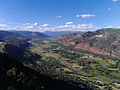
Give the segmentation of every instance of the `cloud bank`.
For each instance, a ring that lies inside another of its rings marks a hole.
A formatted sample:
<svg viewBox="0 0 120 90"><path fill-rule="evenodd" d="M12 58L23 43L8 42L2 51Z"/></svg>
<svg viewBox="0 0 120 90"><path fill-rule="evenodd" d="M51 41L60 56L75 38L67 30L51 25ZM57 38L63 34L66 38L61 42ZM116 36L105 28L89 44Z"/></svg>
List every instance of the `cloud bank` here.
<svg viewBox="0 0 120 90"><path fill-rule="evenodd" d="M13 25L0 24L0 30L21 30L25 31L23 30L34 31L42 32L45 31L76 31L74 30L80 31L93 30L95 27L95 25L91 24L78 24L76 25L72 22L67 22L63 25L54 26L49 24L45 24L39 25L39 23L35 22L37 23L30 24L32 23L27 23L15 26L14 25L12 26Z"/></svg>

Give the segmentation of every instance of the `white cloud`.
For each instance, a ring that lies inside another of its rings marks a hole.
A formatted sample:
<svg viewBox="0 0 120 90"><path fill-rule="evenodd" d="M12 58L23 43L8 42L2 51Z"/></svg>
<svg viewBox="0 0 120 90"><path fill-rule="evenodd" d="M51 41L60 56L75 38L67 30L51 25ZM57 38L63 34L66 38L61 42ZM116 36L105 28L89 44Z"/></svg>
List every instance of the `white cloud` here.
<svg viewBox="0 0 120 90"><path fill-rule="evenodd" d="M56 18L62 18L62 16L56 16Z"/></svg>
<svg viewBox="0 0 120 90"><path fill-rule="evenodd" d="M83 14L81 15L76 15L77 18L82 17L82 18L86 18L95 17L97 15L87 14Z"/></svg>
<svg viewBox="0 0 120 90"><path fill-rule="evenodd" d="M39 24L36 22L35 21L34 26L37 26Z"/></svg>
<svg viewBox="0 0 120 90"><path fill-rule="evenodd" d="M78 24L77 28L80 29L90 29L94 28L94 25L92 24Z"/></svg>
<svg viewBox="0 0 120 90"><path fill-rule="evenodd" d="M114 2L118 2L120 0L111 0Z"/></svg>
<svg viewBox="0 0 120 90"><path fill-rule="evenodd" d="M22 25L25 26L38 26L38 23L36 22L33 24L32 24L28 22Z"/></svg>
<svg viewBox="0 0 120 90"><path fill-rule="evenodd" d="M116 28L119 29L120 29L120 25L119 27Z"/></svg>
<svg viewBox="0 0 120 90"><path fill-rule="evenodd" d="M30 23L26 23L25 25L30 25Z"/></svg>
<svg viewBox="0 0 120 90"><path fill-rule="evenodd" d="M50 25L48 24L43 24L42 27L48 27Z"/></svg>
<svg viewBox="0 0 120 90"><path fill-rule="evenodd" d="M29 26L31 24L28 22L24 24L22 25L24 26Z"/></svg>
<svg viewBox="0 0 120 90"><path fill-rule="evenodd" d="M9 29L13 30L24 30L25 27L19 26L14 26L10 28L8 29L11 30Z"/></svg>
<svg viewBox="0 0 120 90"><path fill-rule="evenodd" d="M72 22L67 22L65 23L69 25L70 24L75 24Z"/></svg>
<svg viewBox="0 0 120 90"><path fill-rule="evenodd" d="M96 27L92 24L80 24L76 25L63 25L54 27L54 30L58 31L56 30L63 31L67 31L74 30L72 31L76 30L83 31L95 28Z"/></svg>
<svg viewBox="0 0 120 90"><path fill-rule="evenodd" d="M29 29L33 29L35 27L33 26L27 26L24 28Z"/></svg>
<svg viewBox="0 0 120 90"><path fill-rule="evenodd" d="M77 18L81 16L82 15L76 15Z"/></svg>
<svg viewBox="0 0 120 90"><path fill-rule="evenodd" d="M13 24L14 25L8 24L9 25L4 24L0 24L0 30L21 30L36 31L75 31L73 30L81 31L92 30L96 27L92 24L80 24L76 25L72 23L74 22L67 22L67 23L63 25L53 26L49 24L38 25L36 22L36 24L34 23L35 24L25 23L24 25L19 23L19 25Z"/></svg>
<svg viewBox="0 0 120 90"><path fill-rule="evenodd" d="M0 27L9 27L5 24L0 24Z"/></svg>
<svg viewBox="0 0 120 90"><path fill-rule="evenodd" d="M112 28L114 26L110 25L108 26L104 27L106 28Z"/></svg>

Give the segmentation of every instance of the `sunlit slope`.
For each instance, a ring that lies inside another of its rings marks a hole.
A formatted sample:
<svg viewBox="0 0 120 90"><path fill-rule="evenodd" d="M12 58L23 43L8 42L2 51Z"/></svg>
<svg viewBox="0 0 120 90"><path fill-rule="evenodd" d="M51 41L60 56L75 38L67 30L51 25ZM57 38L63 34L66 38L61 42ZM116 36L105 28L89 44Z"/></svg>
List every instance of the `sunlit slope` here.
<svg viewBox="0 0 120 90"><path fill-rule="evenodd" d="M66 46L73 46L73 49L79 50L83 50L92 52L105 55L116 57L120 57L120 53L119 55L120 49L120 29L113 29L110 28L106 29L102 29L92 32L88 32L81 34L76 33L65 35L57 39L56 42L57 42Z"/></svg>

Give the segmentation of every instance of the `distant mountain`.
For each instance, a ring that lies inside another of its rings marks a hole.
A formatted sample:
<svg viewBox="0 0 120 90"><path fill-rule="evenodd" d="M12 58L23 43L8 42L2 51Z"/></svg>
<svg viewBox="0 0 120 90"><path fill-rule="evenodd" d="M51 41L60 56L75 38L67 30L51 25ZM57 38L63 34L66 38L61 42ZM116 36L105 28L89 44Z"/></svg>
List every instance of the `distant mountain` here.
<svg viewBox="0 0 120 90"><path fill-rule="evenodd" d="M74 48L72 49L81 50L89 51L91 52L100 54L107 55L115 57L120 57L120 53L119 55L120 51L120 29L106 28L108 29L101 29L93 32L89 32L83 33L82 34L76 33L64 35L57 39L56 38L56 42L57 42L66 46L71 46Z"/></svg>
<svg viewBox="0 0 120 90"><path fill-rule="evenodd" d="M22 35L18 33L14 32L4 31L0 31L0 39L1 41L13 39L13 38L18 39L28 39L26 38Z"/></svg>
<svg viewBox="0 0 120 90"><path fill-rule="evenodd" d="M76 31L45 31L47 32L42 32L45 34L53 38L60 37L61 35L73 33L82 33L84 32Z"/></svg>
<svg viewBox="0 0 120 90"><path fill-rule="evenodd" d="M36 39L47 38L51 38L49 36L39 32L35 32L27 31L16 31L16 33L20 34L30 39Z"/></svg>

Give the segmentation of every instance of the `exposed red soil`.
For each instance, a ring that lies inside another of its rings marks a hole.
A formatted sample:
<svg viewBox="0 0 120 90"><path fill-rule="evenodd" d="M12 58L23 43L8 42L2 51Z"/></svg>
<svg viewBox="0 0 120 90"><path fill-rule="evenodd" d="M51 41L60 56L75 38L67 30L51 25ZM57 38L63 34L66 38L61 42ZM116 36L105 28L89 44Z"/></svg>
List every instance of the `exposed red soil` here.
<svg viewBox="0 0 120 90"><path fill-rule="evenodd" d="M58 43L60 43L64 45L65 46L75 46L75 43L74 42L64 41L58 41Z"/></svg>
<svg viewBox="0 0 120 90"><path fill-rule="evenodd" d="M61 40L57 42L60 43L66 46L75 46L74 49L79 50L83 50L92 52L104 55L106 55L110 56L110 55L114 57L119 57L113 54L110 54L110 53L99 49L95 47L91 47L88 45L83 43L75 44L75 42L70 42L66 40ZM115 45L117 45L120 44L116 41L112 43Z"/></svg>
<svg viewBox="0 0 120 90"><path fill-rule="evenodd" d="M76 45L74 49L81 50L89 51L92 52L104 55L106 55L110 56L110 53L104 51L96 48L94 47L90 47L89 45L82 43L80 43ZM119 57L113 54L111 54L111 56L115 57Z"/></svg>
<svg viewBox="0 0 120 90"><path fill-rule="evenodd" d="M111 44L116 46L120 44L118 43L120 42L116 41Z"/></svg>

